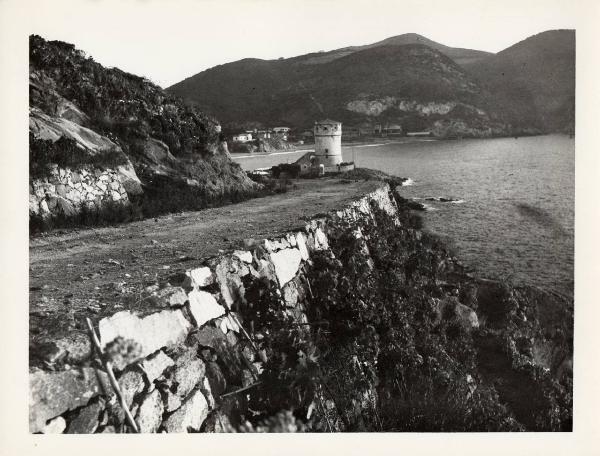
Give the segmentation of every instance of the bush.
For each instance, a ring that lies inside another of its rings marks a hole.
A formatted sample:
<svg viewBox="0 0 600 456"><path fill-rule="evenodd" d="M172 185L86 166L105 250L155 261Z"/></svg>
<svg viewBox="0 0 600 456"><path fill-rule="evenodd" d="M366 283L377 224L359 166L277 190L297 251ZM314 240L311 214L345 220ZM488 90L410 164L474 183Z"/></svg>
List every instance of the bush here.
<svg viewBox="0 0 600 456"><path fill-rule="evenodd" d="M52 164L62 168L80 169L87 167L110 168L115 168L129 163L126 156L117 149L110 150L100 154L93 155L79 148L74 140L63 136L56 141L36 139L30 131L29 138L29 168L30 178L43 178L49 176Z"/></svg>

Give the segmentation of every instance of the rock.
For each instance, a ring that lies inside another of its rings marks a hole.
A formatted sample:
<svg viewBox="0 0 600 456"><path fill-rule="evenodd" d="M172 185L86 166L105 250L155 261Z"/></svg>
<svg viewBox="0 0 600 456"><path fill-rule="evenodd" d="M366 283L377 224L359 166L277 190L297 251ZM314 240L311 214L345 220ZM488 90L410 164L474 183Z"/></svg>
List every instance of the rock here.
<svg viewBox="0 0 600 456"><path fill-rule="evenodd" d="M291 307L291 308L295 307L298 302L299 295L298 288L296 281L292 280L284 286L282 291L283 293L283 297L287 307Z"/></svg>
<svg viewBox="0 0 600 456"><path fill-rule="evenodd" d="M177 287L169 286L164 288L157 291L155 295L156 300L160 303L164 303L171 307L184 305L187 300L187 296L185 291L182 287Z"/></svg>
<svg viewBox="0 0 600 456"><path fill-rule="evenodd" d="M56 194L63 198L66 197L67 191L67 189L65 185L63 184L57 184L55 188Z"/></svg>
<svg viewBox="0 0 600 456"><path fill-rule="evenodd" d="M198 342L200 346L209 348L216 355L216 359L219 363L219 371L223 376L223 380L226 379L228 383L239 384L241 380L241 374L242 368L246 365L241 356L220 329L207 325L192 335ZM218 390L214 383L210 385L216 395Z"/></svg>
<svg viewBox="0 0 600 456"><path fill-rule="evenodd" d="M186 397L203 378L205 374L205 366L203 361L199 359L192 359L184 361L184 363L178 366L172 371L171 378L172 384L175 385L176 390L174 392L182 399Z"/></svg>
<svg viewBox="0 0 600 456"><path fill-rule="evenodd" d="M288 282L296 276L302 258L300 252L297 248L291 248L272 253L270 255L271 260L275 268L275 271L280 287L282 287Z"/></svg>
<svg viewBox="0 0 600 456"><path fill-rule="evenodd" d="M162 375L165 370L175 364L173 360L167 355L163 352L159 351L156 355L143 361L142 366L147 375L147 380L149 384L151 384Z"/></svg>
<svg viewBox="0 0 600 456"><path fill-rule="evenodd" d="M41 431L42 433L47 434L58 434L63 433L66 428L66 420L61 416L59 416L49 421Z"/></svg>
<svg viewBox="0 0 600 456"><path fill-rule="evenodd" d="M186 271L187 280L185 280L183 286L185 287L200 288L208 286L214 283L215 278L210 268L206 267L201 267Z"/></svg>
<svg viewBox="0 0 600 456"><path fill-rule="evenodd" d="M234 256L241 260L241 261L249 264L252 263L253 258L251 252L247 251L236 250L233 252L233 256Z"/></svg>
<svg viewBox="0 0 600 456"><path fill-rule="evenodd" d="M77 214L77 210L75 208L72 203L63 198L58 198L58 203L57 205L63 215L69 217L74 216Z"/></svg>
<svg viewBox="0 0 600 456"><path fill-rule="evenodd" d="M146 396L143 400L140 406L136 417L136 421L138 424L140 433L153 433L157 431L162 421L162 416L164 408L161 396L158 390L155 390Z"/></svg>
<svg viewBox="0 0 600 456"><path fill-rule="evenodd" d="M168 390L163 392L164 400L163 398L164 406L164 410L167 412L171 412L177 409L181 406L182 402L180 397Z"/></svg>
<svg viewBox="0 0 600 456"><path fill-rule="evenodd" d="M299 231L296 235L296 239L297 245L301 255L301 258L305 261L309 259L309 253L306 245L306 241L305 237L302 232L301 234Z"/></svg>
<svg viewBox="0 0 600 456"><path fill-rule="evenodd" d="M142 374L136 370L129 370L122 375L118 380L119 385L125 401L129 407L133 403L133 399L135 395L143 391L145 386L144 379Z"/></svg>
<svg viewBox="0 0 600 456"><path fill-rule="evenodd" d="M265 240L265 247L268 251L273 252L280 250L289 248L290 246L289 242L285 238L281 238L283 239L273 240L274 241Z"/></svg>
<svg viewBox="0 0 600 456"><path fill-rule="evenodd" d="M81 409L75 418L70 421L66 433L71 434L90 434L95 432L99 424L99 418L100 414L104 409L104 405L103 401L98 401Z"/></svg>
<svg viewBox="0 0 600 456"><path fill-rule="evenodd" d="M455 309L456 314L459 320L466 328L471 329L479 328L479 324L477 314L472 309L465 305L457 302Z"/></svg>
<svg viewBox="0 0 600 456"><path fill-rule="evenodd" d="M328 249L329 247L328 241L327 237L321 228L317 228L314 235L315 241L315 247L317 250L321 250Z"/></svg>
<svg viewBox="0 0 600 456"><path fill-rule="evenodd" d="M277 279L274 265L270 262L264 259L260 259L258 266L259 266L258 273L259 278L265 278L271 282L276 283Z"/></svg>
<svg viewBox="0 0 600 456"><path fill-rule="evenodd" d="M211 391L214 395L218 397L226 391L227 386L227 382L223 373L221 369L217 363L213 361L205 362L206 372L206 378L210 385Z"/></svg>
<svg viewBox="0 0 600 456"><path fill-rule="evenodd" d="M221 257L214 267L217 283L219 284L222 297L229 309L231 308L236 301L243 303L245 302L245 290L241 278L250 272L247 266L238 259L234 257Z"/></svg>
<svg viewBox="0 0 600 456"><path fill-rule="evenodd" d="M189 309L196 323L196 327L201 327L207 322L225 314L225 309L220 305L217 302L213 295L207 292L200 290L193 290L188 294L189 304Z"/></svg>
<svg viewBox="0 0 600 456"><path fill-rule="evenodd" d="M236 313L231 312L231 313L222 318L218 325L222 332L226 335L229 331L240 332L240 327L238 323L235 318L231 315Z"/></svg>
<svg viewBox="0 0 600 456"><path fill-rule="evenodd" d="M165 310L160 312L141 318L128 311L122 311L100 321L99 326L100 340L102 348L119 336L134 340L140 344L141 350L140 356L145 357L162 348L178 344L184 341L192 327L191 323L185 318L181 310Z"/></svg>
<svg viewBox="0 0 600 456"><path fill-rule="evenodd" d="M106 392L113 393L107 376L104 372L91 368L84 368L81 370L73 369L57 372L37 371L29 374L29 418L30 432L34 433L42 430L46 425L46 421L65 412L85 405L94 397Z"/></svg>
<svg viewBox="0 0 600 456"><path fill-rule="evenodd" d="M128 164L117 167L117 176L120 182L129 196L138 195L143 193L141 182L136 174L133 165L130 163L126 163Z"/></svg>
<svg viewBox="0 0 600 456"><path fill-rule="evenodd" d="M82 333L75 332L70 334L63 338L54 340L48 338L37 341L34 347L32 347L32 352L49 363L53 363L60 359L70 363L78 364L86 360L91 356L92 350L91 343L88 336Z"/></svg>
<svg viewBox="0 0 600 456"><path fill-rule="evenodd" d="M201 391L198 390L188 398L179 409L172 413L164 422L164 429L170 433L180 433L194 431L199 431L209 412L207 400Z"/></svg>

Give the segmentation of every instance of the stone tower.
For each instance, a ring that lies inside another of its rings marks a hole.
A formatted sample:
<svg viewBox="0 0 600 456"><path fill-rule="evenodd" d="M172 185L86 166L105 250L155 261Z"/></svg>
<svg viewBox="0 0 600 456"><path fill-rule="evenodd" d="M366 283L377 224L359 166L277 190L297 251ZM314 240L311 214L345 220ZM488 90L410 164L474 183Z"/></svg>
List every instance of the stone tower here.
<svg viewBox="0 0 600 456"><path fill-rule="evenodd" d="M317 165L323 164L325 168L337 167L342 161L341 138L342 133L341 122L330 120L315 122L314 130L315 148L315 156Z"/></svg>

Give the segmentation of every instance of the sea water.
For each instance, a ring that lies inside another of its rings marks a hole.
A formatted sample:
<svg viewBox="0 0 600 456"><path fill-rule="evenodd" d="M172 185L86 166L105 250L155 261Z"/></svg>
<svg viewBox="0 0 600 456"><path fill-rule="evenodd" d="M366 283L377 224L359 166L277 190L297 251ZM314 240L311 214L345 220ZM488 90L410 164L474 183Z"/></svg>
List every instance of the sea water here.
<svg viewBox="0 0 600 456"><path fill-rule="evenodd" d="M399 190L402 195L425 204L428 210L423 213L425 229L443 238L465 264L482 276L519 283L528 283L573 296L574 248L574 140L562 135L532 137L443 141L402 141L386 144L345 146L343 152L345 162L355 160L358 166L376 169L411 179ZM277 155L247 157L235 159L247 170L281 163L292 162L305 152L286 153ZM439 198L454 200L450 202L440 202Z"/></svg>

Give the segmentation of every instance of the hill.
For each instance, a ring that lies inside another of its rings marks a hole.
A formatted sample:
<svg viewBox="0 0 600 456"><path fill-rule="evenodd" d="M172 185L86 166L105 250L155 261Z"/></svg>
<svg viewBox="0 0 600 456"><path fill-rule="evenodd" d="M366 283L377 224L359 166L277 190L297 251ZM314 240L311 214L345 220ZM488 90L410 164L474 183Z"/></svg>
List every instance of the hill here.
<svg viewBox="0 0 600 456"><path fill-rule="evenodd" d="M414 33L407 33L388 38L371 44L359 46L352 46L326 52L311 53L309 54L290 59L305 64L314 64L325 63L351 54L355 52L376 47L389 45L398 46L417 44L422 44L438 51L450 58L460 65L477 61L492 54L488 52L461 48L455 48L443 45L418 34Z"/></svg>
<svg viewBox="0 0 600 456"><path fill-rule="evenodd" d="M30 42L30 214L45 221L54 217L72 218L83 210L97 212L109 205L138 202L142 215L148 216L165 211L198 208L242 197L253 192L255 186L236 163L232 161L220 141L220 126L217 120L182 102L146 79L112 68L105 68L69 43L49 41L32 34Z"/></svg>
<svg viewBox="0 0 600 456"><path fill-rule="evenodd" d="M575 30L551 30L530 37L494 55L489 56L476 63L465 64L465 68L470 72L497 97L498 103L507 115L508 121L514 124L527 123L548 131L564 130L572 131L574 127L575 91Z"/></svg>
<svg viewBox="0 0 600 456"><path fill-rule="evenodd" d="M262 125L285 124L298 128L308 128L315 119L325 116L338 118L348 126L363 126L367 131L377 125L400 124L404 130L429 129L436 135L482 136L512 134L532 134L550 131L572 131L574 126L575 34L573 30L556 30L535 35L495 55L481 51L449 47L416 34L399 35L369 45L349 47L277 60L246 59L211 68L172 86L167 91L199 105L206 111L218 116L227 126L234 129Z"/></svg>
<svg viewBox="0 0 600 456"><path fill-rule="evenodd" d="M397 36L390 44L381 44L271 61L256 59L247 59L211 68L171 87L166 91L184 98L219 117L228 127L237 128L256 122L267 125L286 124L299 128L309 128L317 118L332 117L353 125L400 124L406 129L430 128L442 135L453 129L460 134L478 136L501 132L504 127L493 111L490 97L465 70L449 57L438 50L423 44L393 44L404 40Z"/></svg>

